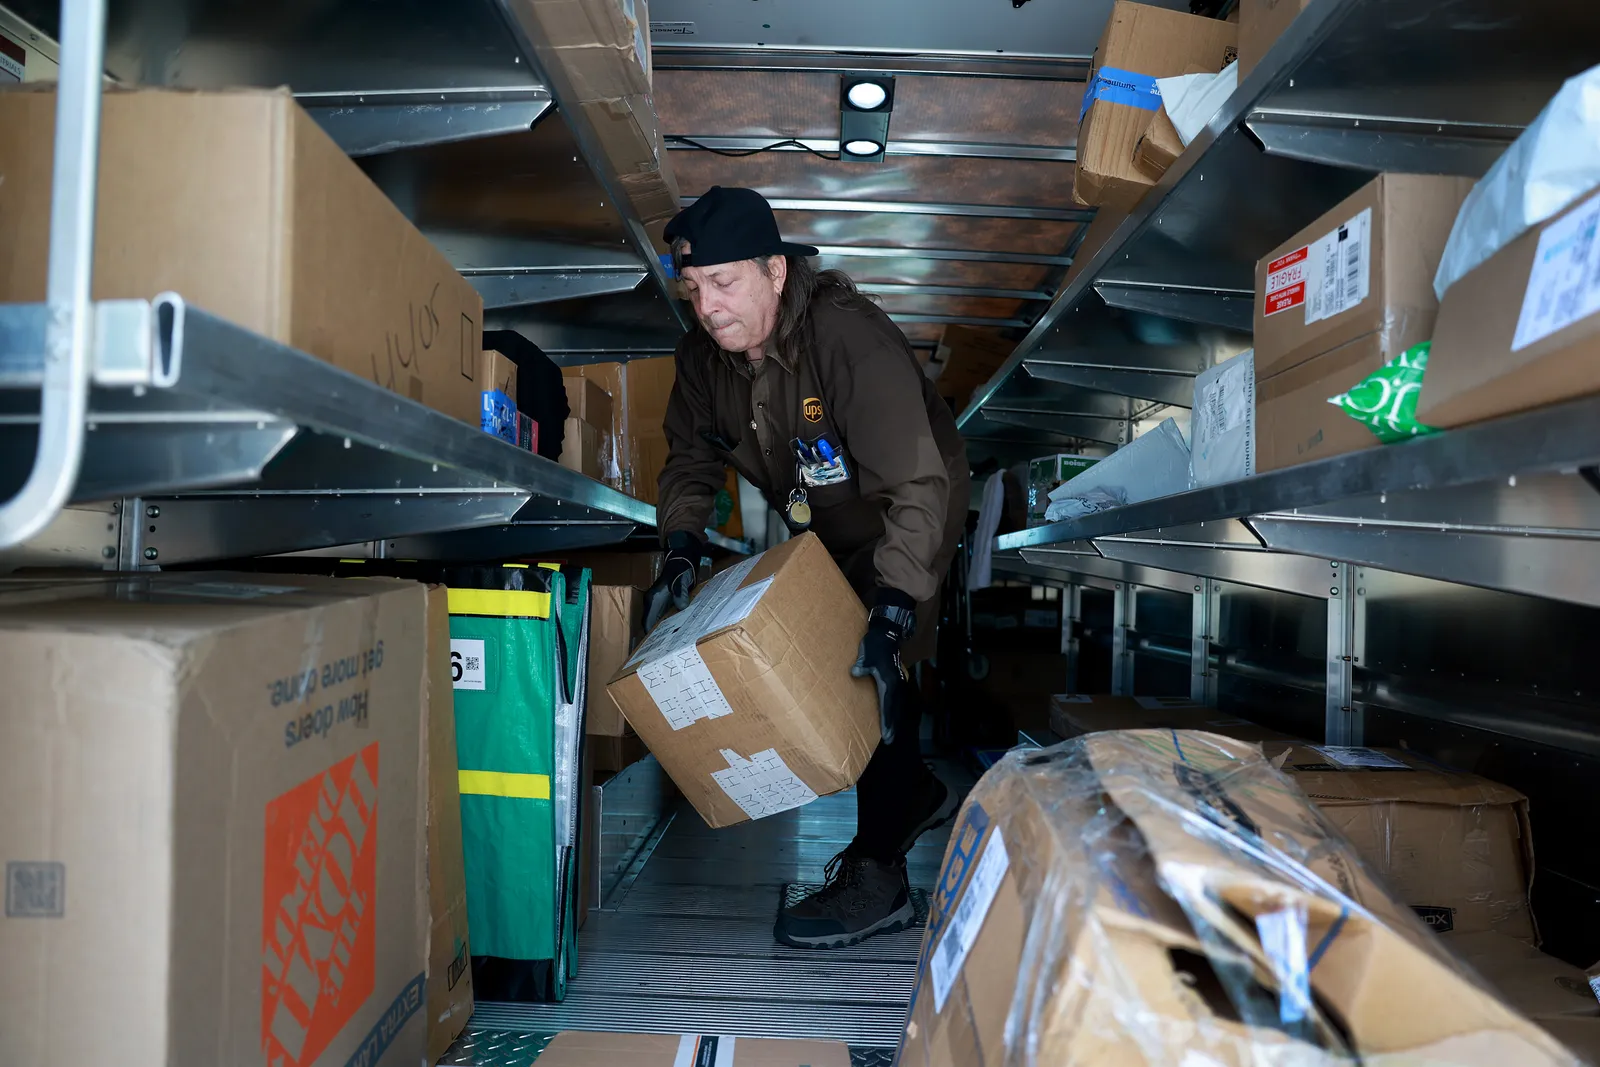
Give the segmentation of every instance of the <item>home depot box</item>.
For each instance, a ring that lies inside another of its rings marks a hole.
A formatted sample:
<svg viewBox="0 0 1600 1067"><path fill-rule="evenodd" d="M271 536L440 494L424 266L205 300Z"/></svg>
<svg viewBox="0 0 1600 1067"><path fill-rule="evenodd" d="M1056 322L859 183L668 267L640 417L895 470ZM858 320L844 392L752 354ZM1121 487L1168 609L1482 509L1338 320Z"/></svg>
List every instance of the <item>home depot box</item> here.
<svg viewBox="0 0 1600 1067"><path fill-rule="evenodd" d="M1418 416L1427 426L1453 427L1600 391L1600 245L1590 238L1600 220L1599 191L1525 234L1453 284L1445 293L1418 407Z"/></svg>
<svg viewBox="0 0 1600 1067"><path fill-rule="evenodd" d="M0 857L6 873L0 957L14 964L0 971L0 1062L343 1067L350 1063L417 1064L424 1054L428 910L422 748L426 614L424 587L395 581L195 573L0 585ZM83 1004L95 1005L94 1025L84 1025Z"/></svg>
<svg viewBox="0 0 1600 1067"><path fill-rule="evenodd" d="M1387 358L1431 337L1438 305L1431 284L1457 212L1473 184L1471 179L1390 173L1379 176L1257 262L1254 347L1258 381L1368 335L1378 335L1378 346Z"/></svg>
<svg viewBox="0 0 1600 1067"><path fill-rule="evenodd" d="M612 1067L623 1064L640 1067L850 1067L851 1060L847 1046L833 1041L766 1039L710 1035L669 1035L568 1032L559 1033L539 1057L540 1067Z"/></svg>
<svg viewBox="0 0 1600 1067"><path fill-rule="evenodd" d="M1250 743L1289 740L1281 732L1194 702L1187 698L1090 694L1055 694L1050 700L1050 729L1059 736L1068 739L1099 731L1137 729L1184 729L1203 730Z"/></svg>
<svg viewBox="0 0 1600 1067"><path fill-rule="evenodd" d="M908 1067L954 1067L1024 1058L1040 1064L1246 1064L1443 1063L1489 1067L1577 1064L1559 1045L1478 984L1431 934L1366 872L1350 847L1254 746L1202 732L1162 730L1093 734L1049 749L1012 752L982 778L963 807L933 899L899 1063Z"/></svg>
<svg viewBox="0 0 1600 1067"><path fill-rule="evenodd" d="M473 381L481 349L482 302L478 294L283 89L209 92L142 89L107 93L103 101L93 289L94 298L151 298L164 291L177 291L191 304L477 426L482 388ZM0 96L0 302L37 302L45 296L55 94L19 86Z"/></svg>
<svg viewBox="0 0 1600 1067"><path fill-rule="evenodd" d="M817 537L808 533L714 575L684 611L660 623L608 685L608 691L643 741L710 826L724 826L794 808L852 785L879 743L877 692L870 681L849 675L866 623L866 611Z"/></svg>
<svg viewBox="0 0 1600 1067"><path fill-rule="evenodd" d="M1279 37L1285 32L1296 17L1310 4L1311 0L1240 0L1238 7L1238 51L1239 75L1241 80L1256 66Z"/></svg>
<svg viewBox="0 0 1600 1067"><path fill-rule="evenodd" d="M1154 79L1181 75L1190 67L1219 72L1234 56L1238 28L1234 24L1152 6L1117 0L1098 46L1081 115L1073 193L1077 203L1128 211L1155 182L1135 164L1135 150L1162 101Z"/></svg>
<svg viewBox="0 0 1600 1067"><path fill-rule="evenodd" d="M1537 936L1528 896L1534 867L1527 798L1508 786L1428 762L1413 753L1398 750L1320 746L1278 748L1268 745L1267 752L1347 838L1370 869L1386 880L1398 900L1412 907L1428 926L1441 933L1491 930L1536 944Z"/></svg>
<svg viewBox="0 0 1600 1067"><path fill-rule="evenodd" d="M427 700L425 705L426 861L429 916L425 1004L427 1065L437 1063L466 1026L474 1007L460 807L459 776L455 737L454 694L450 647L450 623L447 588L435 585L427 592Z"/></svg>

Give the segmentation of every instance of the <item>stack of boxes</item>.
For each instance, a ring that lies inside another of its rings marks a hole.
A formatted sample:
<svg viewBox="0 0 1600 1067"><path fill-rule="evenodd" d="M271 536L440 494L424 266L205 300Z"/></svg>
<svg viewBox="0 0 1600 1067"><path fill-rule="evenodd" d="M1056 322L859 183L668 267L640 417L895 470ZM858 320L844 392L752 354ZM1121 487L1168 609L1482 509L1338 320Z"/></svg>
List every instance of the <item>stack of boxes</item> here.
<svg viewBox="0 0 1600 1067"><path fill-rule="evenodd" d="M564 436L560 462L564 466L596 480L605 479L612 464L616 438L612 430L614 405L612 395L594 381L584 377L564 376L563 382L567 393L569 413L564 425Z"/></svg>

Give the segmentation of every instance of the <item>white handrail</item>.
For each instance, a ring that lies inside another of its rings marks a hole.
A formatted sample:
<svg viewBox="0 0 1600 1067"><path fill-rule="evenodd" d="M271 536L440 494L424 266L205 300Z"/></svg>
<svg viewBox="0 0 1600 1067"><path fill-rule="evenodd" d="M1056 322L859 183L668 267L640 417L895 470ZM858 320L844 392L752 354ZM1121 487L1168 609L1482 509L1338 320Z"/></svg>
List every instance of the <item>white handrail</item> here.
<svg viewBox="0 0 1600 1067"><path fill-rule="evenodd" d="M14 546L36 535L53 521L70 498L82 461L88 393L92 325L91 288L105 24L105 0L62 0L59 84L57 95L47 288L48 313L38 446L30 474L18 494L0 505L0 548Z"/></svg>

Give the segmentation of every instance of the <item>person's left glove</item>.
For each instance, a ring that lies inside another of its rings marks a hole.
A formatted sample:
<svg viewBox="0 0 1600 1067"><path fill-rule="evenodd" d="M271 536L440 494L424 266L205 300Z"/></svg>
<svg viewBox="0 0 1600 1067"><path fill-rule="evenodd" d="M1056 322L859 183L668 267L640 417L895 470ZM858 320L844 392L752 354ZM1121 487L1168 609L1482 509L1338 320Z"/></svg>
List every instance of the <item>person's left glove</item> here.
<svg viewBox="0 0 1600 1067"><path fill-rule="evenodd" d="M690 593L704 552L704 543L692 533L680 531L668 535L667 548L660 575L645 593L644 631L648 634L666 613L669 607L680 611L688 606Z"/></svg>
<svg viewBox="0 0 1600 1067"><path fill-rule="evenodd" d="M901 644L913 634L915 627L915 603L908 594L892 588L880 587L875 604L869 614L868 627L859 647L858 658L851 671L854 677L871 677L876 684L879 700L881 739L886 744L894 742L897 722L910 683L901 659Z"/></svg>

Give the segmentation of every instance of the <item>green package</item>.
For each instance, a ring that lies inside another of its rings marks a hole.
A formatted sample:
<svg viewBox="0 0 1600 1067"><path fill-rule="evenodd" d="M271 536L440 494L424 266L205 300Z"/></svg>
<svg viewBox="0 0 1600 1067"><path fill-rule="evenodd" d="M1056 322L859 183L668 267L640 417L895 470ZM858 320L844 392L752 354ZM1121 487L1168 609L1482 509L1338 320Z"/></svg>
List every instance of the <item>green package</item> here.
<svg viewBox="0 0 1600 1067"><path fill-rule="evenodd" d="M1432 342L1424 342L1406 350L1350 389L1328 401L1368 428L1385 444L1407 440L1413 437L1441 431L1417 421L1417 406Z"/></svg>

